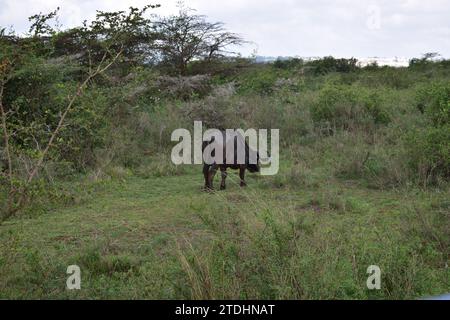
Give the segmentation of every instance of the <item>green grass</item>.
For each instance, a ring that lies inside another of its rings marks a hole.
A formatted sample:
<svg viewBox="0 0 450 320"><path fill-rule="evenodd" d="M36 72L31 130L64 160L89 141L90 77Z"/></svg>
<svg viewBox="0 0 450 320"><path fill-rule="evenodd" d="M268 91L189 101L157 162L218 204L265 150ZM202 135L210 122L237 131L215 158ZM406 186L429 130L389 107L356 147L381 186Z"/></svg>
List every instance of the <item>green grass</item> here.
<svg viewBox="0 0 450 320"><path fill-rule="evenodd" d="M405 190L396 192L369 189L354 181L330 179L326 182L309 184L277 177L248 176L249 188L241 189L237 184L237 174L230 174L227 190L210 194L202 192L201 167L186 169L182 175L163 177L129 177L104 183L88 198L76 204L57 207L45 213L23 215L5 222L0 228L0 298L66 298L145 299L249 298L302 299L329 298L359 299L376 298L397 299L416 298L450 291L450 272L448 268L448 192ZM80 265L82 274L81 291L66 291L66 267L73 264ZM382 287L380 291L370 291L366 289L367 266L380 265L382 272ZM279 174L290 174L285 165Z"/></svg>
<svg viewBox="0 0 450 320"><path fill-rule="evenodd" d="M48 47L44 50L24 50L13 76L6 84L3 104L8 108L6 129L10 139L0 138L0 220L10 217L0 225L0 298L213 299L409 299L450 292L450 272L448 266L450 251L450 61L433 62L419 58L407 68L379 67L355 68L353 59L346 61L329 57L314 62L278 61L272 64L254 64L244 60L218 60L211 64L195 63L188 68L192 74L207 72L211 77L168 78L163 69L120 62L104 78L90 82L69 113L32 183L26 183L30 172L50 138L49 128L56 128L69 94L79 80L79 68L70 63L65 68L53 59L47 60ZM204 128L280 129L281 168L279 174L272 177L248 176L248 188L241 189L235 172L229 177L227 191L203 193L202 168L173 166L168 152L174 144L169 137L175 128L192 128L193 121L203 120ZM66 291L67 267L74 264L81 266L82 282L80 291ZM367 267L378 264L382 272L381 291L369 291L366 286ZM18 203L23 205L17 215L9 217ZM3 144L7 139L10 147L7 153ZM20 198L14 190L26 190Z"/></svg>

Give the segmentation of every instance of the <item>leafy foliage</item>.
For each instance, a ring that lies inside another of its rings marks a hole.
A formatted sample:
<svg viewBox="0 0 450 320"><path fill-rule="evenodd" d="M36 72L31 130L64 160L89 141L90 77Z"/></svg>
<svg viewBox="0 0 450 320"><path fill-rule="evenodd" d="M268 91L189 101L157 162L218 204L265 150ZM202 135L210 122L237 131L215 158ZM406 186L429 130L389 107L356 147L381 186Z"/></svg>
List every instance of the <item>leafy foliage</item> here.
<svg viewBox="0 0 450 320"><path fill-rule="evenodd" d="M346 73L353 72L357 70L357 61L355 58L347 59L342 58L338 59L331 56L309 62L308 65L314 67L314 72L317 74L324 74L332 72L339 72Z"/></svg>
<svg viewBox="0 0 450 320"><path fill-rule="evenodd" d="M431 120L435 126L450 124L450 81L440 81L434 82L421 88L418 92L417 97L417 105L420 111L425 113Z"/></svg>
<svg viewBox="0 0 450 320"><path fill-rule="evenodd" d="M372 122L376 124L385 124L389 122L390 118L389 114L383 107L380 95L375 92L365 88L345 86L327 85L319 92L317 103L311 109L313 120L320 122L326 121L335 127L347 129L351 129L355 126L367 122Z"/></svg>

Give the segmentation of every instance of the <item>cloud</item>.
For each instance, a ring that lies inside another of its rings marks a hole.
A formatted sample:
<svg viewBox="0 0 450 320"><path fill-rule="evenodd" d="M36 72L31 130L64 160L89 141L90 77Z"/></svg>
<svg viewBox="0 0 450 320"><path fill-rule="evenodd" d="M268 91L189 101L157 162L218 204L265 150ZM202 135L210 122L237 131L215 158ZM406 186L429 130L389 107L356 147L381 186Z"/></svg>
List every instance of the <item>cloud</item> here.
<svg viewBox="0 0 450 320"><path fill-rule="evenodd" d="M330 55L347 57L388 56L416 57L426 52L437 51L450 58L450 45L449 41L450 27L450 11L449 0L399 0L395 1L385 0L342 0L338 1L314 0L229 0L225 1L211 0L185 0L186 6L196 9L198 14L205 14L211 21L223 21L229 30L241 34L245 39L254 42L239 49L246 56L257 48L258 54L275 56L283 55L317 56ZM60 22L66 27L76 26L86 19L90 21L95 15L95 10L122 10L132 5L141 7L150 2L146 0L124 0L120 1L98 0L0 0L0 25L5 26L13 25L17 31L24 32L28 29L27 17L40 11L47 12L61 6ZM168 14L177 13L176 0L158 1L163 6L153 12L160 14ZM379 19L379 28L370 28L367 19ZM378 8L379 16L370 16L373 12L372 7Z"/></svg>

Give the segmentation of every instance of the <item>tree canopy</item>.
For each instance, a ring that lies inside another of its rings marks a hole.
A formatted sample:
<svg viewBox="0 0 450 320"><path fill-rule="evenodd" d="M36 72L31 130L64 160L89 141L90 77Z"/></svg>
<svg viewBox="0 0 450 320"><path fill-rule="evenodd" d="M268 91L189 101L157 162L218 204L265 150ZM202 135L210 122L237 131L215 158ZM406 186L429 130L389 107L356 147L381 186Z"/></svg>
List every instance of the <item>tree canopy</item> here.
<svg viewBox="0 0 450 320"><path fill-rule="evenodd" d="M226 31L223 23L219 22L208 22L205 16L201 15L192 14L192 10L181 8L178 14L162 18L155 23L154 28L156 36L156 47L162 64L169 68L170 72L183 75L187 74L188 64L194 60L203 60L210 61L215 58L222 57L233 52L229 51L231 47L240 45L245 41L237 34Z"/></svg>

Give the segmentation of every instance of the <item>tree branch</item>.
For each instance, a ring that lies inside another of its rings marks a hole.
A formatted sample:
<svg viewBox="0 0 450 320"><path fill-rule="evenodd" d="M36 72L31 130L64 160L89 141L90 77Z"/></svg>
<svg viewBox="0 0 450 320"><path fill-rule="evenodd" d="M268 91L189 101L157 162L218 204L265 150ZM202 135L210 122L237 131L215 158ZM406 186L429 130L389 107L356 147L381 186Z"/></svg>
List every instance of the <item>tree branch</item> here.
<svg viewBox="0 0 450 320"><path fill-rule="evenodd" d="M56 128L53 132L48 142L37 163L31 172L27 180L27 184L28 183L32 182L38 171L42 165L49 151L52 146L54 141L62 127L66 117L69 112L72 108L76 100L81 94L87 85L93 78L109 69L117 60L123 52L123 47L116 55L106 66L102 67L102 65L106 58L108 51L106 51L101 61L96 70L92 73L90 73L84 82L78 86L76 92L71 99L68 104L60 118L60 119Z"/></svg>

